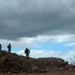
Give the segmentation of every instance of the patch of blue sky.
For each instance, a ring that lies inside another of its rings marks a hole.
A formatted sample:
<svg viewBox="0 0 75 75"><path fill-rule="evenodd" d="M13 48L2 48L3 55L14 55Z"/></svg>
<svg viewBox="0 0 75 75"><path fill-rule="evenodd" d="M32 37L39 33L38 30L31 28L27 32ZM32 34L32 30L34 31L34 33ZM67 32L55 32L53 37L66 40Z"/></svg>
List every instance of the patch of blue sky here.
<svg viewBox="0 0 75 75"><path fill-rule="evenodd" d="M67 50L65 51L73 50L73 47L71 46L67 46L63 45L66 43L55 43L50 46L51 48L50 49L57 51L64 51Z"/></svg>
<svg viewBox="0 0 75 75"><path fill-rule="evenodd" d="M48 50L61 51L66 51L64 50L69 51L74 49L74 46L65 46L66 42L60 43L53 43L49 41L46 42L42 42L44 43L39 42L35 42L37 43L37 47L32 47L32 49L41 50Z"/></svg>
<svg viewBox="0 0 75 75"><path fill-rule="evenodd" d="M27 47L31 50L48 50L59 51L63 51L68 52L66 51L74 50L75 48L74 46L65 46L66 42L59 43L49 42L51 41L48 41L44 42L36 42L35 45L34 45L30 47ZM25 48L17 47L12 47L11 52L17 52L21 50L25 50ZM4 50L8 51L8 49L6 48L2 48L2 50Z"/></svg>
<svg viewBox="0 0 75 75"><path fill-rule="evenodd" d="M14 47L10 50L13 52L16 52L20 50L22 50L18 47Z"/></svg>
<svg viewBox="0 0 75 75"><path fill-rule="evenodd" d="M11 52L16 52L20 50L22 50L18 47L12 47L11 50ZM8 48L2 48L2 50L8 51Z"/></svg>
<svg viewBox="0 0 75 75"><path fill-rule="evenodd" d="M7 51L8 49L7 48L3 48L1 49Z"/></svg>

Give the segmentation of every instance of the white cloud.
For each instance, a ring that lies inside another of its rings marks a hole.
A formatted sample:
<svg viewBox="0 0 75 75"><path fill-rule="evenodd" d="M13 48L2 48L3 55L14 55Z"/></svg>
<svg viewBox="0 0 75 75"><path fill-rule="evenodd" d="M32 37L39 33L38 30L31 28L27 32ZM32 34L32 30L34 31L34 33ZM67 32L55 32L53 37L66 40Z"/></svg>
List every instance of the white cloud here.
<svg viewBox="0 0 75 75"><path fill-rule="evenodd" d="M66 34L64 35L57 35L53 37L52 41L57 43L64 42L71 42L75 41L74 37L75 39L75 35L71 34Z"/></svg>
<svg viewBox="0 0 75 75"><path fill-rule="evenodd" d="M74 62L75 58L74 60L75 52L75 50L72 50L67 52L63 51L59 51L47 50L29 50L31 51L30 56L30 57L34 58L38 58L49 57L55 57L64 59L65 61L69 61L69 63L72 62L72 58ZM22 55L24 55L25 57L24 50L21 50L17 52L17 54Z"/></svg>
<svg viewBox="0 0 75 75"><path fill-rule="evenodd" d="M56 57L60 56L61 51L56 51L58 52L51 50L30 50L30 57L36 58L43 57L52 57L52 56ZM17 52L19 55L25 55L24 52L24 50L21 50Z"/></svg>
<svg viewBox="0 0 75 75"><path fill-rule="evenodd" d="M71 50L67 52L63 55L61 57L67 61L71 62L72 64L72 60L75 61L75 57L74 59L75 54L75 50Z"/></svg>
<svg viewBox="0 0 75 75"><path fill-rule="evenodd" d="M18 47L22 48L22 46L25 50L25 47L32 48L33 46L34 50L30 49L31 50L30 57L36 57L34 58L43 57L59 57L65 59L67 61L71 62L71 58L73 58L75 54L75 50L65 51L67 50L63 51L65 50L61 51L47 50L42 50L39 48L39 50L34 49L37 47L41 47L39 46L41 45L36 43L39 42L39 43L43 42L41 43L45 42L44 43L48 41L55 43L60 43L64 42L67 43L63 45L68 46L70 46L75 45L75 35L68 34L66 35L56 35L48 36L40 35L36 37L30 38L26 37L18 39L13 41L9 40L0 39L0 43L4 46L2 47L6 47L10 41L10 44L11 42L12 47ZM21 50L17 52L16 51L14 51L20 55L24 55L25 57L24 50Z"/></svg>
<svg viewBox="0 0 75 75"><path fill-rule="evenodd" d="M73 42L65 44L65 46L75 46L75 42Z"/></svg>
<svg viewBox="0 0 75 75"><path fill-rule="evenodd" d="M70 46L75 45L75 35L69 34L65 35L50 35L52 36L45 35L41 35L34 37L32 37L28 38L30 37L25 37L15 40L11 41L13 40L10 40L0 39L0 44L1 42L4 47L9 43L13 44L12 45L12 47L22 47L20 48L24 47L23 48L27 47L31 48L32 47L36 48L34 47L41 47L41 45L37 43L44 43L48 41L54 43L60 43L65 42L66 43L65 46Z"/></svg>
<svg viewBox="0 0 75 75"><path fill-rule="evenodd" d="M9 42L9 40L1 39L0 40L0 44L2 44L2 47L7 47L7 46Z"/></svg>

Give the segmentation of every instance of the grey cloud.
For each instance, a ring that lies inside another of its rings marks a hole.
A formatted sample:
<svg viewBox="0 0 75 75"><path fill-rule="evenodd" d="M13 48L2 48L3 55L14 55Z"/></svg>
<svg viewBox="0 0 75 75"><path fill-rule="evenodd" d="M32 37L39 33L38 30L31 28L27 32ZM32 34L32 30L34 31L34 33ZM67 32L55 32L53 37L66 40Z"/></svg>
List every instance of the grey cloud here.
<svg viewBox="0 0 75 75"><path fill-rule="evenodd" d="M51 34L49 35L58 34L66 34L64 33L68 34L70 33L74 34L75 32L75 24L74 26L75 22L75 13L74 15L75 9L74 9L75 7L74 2L75 2L74 0L70 1L71 0L6 0L8 1L4 0L0 0L0 11L1 9L0 14L0 39L15 39L23 37L31 37L44 34Z"/></svg>

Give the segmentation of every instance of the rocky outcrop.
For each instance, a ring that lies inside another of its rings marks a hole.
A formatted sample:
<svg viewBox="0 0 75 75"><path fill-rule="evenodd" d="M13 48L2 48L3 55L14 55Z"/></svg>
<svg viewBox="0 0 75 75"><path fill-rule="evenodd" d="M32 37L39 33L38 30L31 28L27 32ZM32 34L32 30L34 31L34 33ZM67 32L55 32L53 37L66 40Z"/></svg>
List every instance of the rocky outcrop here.
<svg viewBox="0 0 75 75"><path fill-rule="evenodd" d="M64 70L71 70L69 71L75 70L75 66L73 65L69 65L67 61L66 63L63 59L59 58L37 58L39 59L24 57L25 56L20 56L14 53L9 53L5 51L0 51L0 72L47 72L53 70L63 71Z"/></svg>

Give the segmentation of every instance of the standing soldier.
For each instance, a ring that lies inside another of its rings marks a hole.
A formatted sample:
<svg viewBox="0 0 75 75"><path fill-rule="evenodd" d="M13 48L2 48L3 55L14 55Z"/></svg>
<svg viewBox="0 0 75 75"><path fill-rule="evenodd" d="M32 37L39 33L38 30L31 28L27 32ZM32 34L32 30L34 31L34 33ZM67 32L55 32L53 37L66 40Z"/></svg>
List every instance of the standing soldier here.
<svg viewBox="0 0 75 75"><path fill-rule="evenodd" d="M8 46L7 46L9 54L11 51L11 43L10 42Z"/></svg>
<svg viewBox="0 0 75 75"><path fill-rule="evenodd" d="M30 50L27 48L25 50L26 57L29 57Z"/></svg>
<svg viewBox="0 0 75 75"><path fill-rule="evenodd" d="M0 43L0 49L1 51L2 46Z"/></svg>

